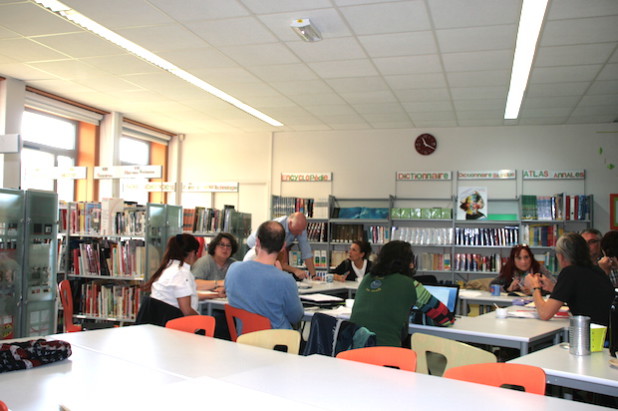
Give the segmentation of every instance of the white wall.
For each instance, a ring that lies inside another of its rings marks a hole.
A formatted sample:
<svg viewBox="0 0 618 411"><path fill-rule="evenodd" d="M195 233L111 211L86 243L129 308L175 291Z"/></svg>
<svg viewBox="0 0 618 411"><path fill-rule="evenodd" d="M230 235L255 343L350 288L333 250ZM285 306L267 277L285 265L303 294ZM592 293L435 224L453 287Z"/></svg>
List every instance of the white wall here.
<svg viewBox="0 0 618 411"><path fill-rule="evenodd" d="M551 194L562 192L569 194L594 194L594 226L602 231L609 230L609 193L618 193L618 167L612 170L606 168L605 160L618 166L618 124L599 125L498 127L357 131L312 132L287 132L275 133L273 148L273 193L289 196L307 196L308 188L286 183L283 187L279 182L281 172L334 172L332 187L319 182L313 191L328 189L337 197L385 197L389 195L431 197L449 196L454 190L453 184L400 182L395 182L396 171L445 171L515 169L518 173L518 180L512 183L476 182L467 185L490 185L488 196L513 197L520 195L522 190L521 169L585 169L587 173L585 182L554 181L541 183L525 181L524 194ZM413 142L417 135L428 132L438 139L438 150L430 156L421 156L414 151ZM598 153L601 146L604 151L603 157Z"/></svg>
<svg viewBox="0 0 618 411"><path fill-rule="evenodd" d="M181 147L181 156L180 175L177 181L198 183L211 182L239 182L239 192L235 194L222 193L214 195L214 206L221 209L224 204L234 204L237 210L252 214L252 224L254 228L269 218L270 195L271 154L272 137L270 133L255 133L257 134L221 135L187 135ZM181 204L185 207L193 207L197 205L207 206L211 204L211 193L192 194L183 193L181 197ZM175 164L169 167L176 168Z"/></svg>

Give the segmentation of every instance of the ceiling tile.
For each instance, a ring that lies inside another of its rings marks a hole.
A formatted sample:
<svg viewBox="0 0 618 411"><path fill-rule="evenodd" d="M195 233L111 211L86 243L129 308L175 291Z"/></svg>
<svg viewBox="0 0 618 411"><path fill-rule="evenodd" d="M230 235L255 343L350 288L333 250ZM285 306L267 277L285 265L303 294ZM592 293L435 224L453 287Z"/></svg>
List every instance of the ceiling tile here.
<svg viewBox="0 0 618 411"><path fill-rule="evenodd" d="M482 71L506 69L510 70L512 65L513 57L513 53L509 50L500 50L498 51L485 51L477 52L455 53L449 53L443 54L443 61L446 72L474 71Z"/></svg>
<svg viewBox="0 0 618 411"><path fill-rule="evenodd" d="M617 45L610 43L601 43L599 44L592 44L568 46L541 47L537 52L535 64L536 67L544 67L570 65L593 64L602 64L608 61Z"/></svg>
<svg viewBox="0 0 618 411"><path fill-rule="evenodd" d="M330 0L296 0L292 1L270 0L240 0L243 4L253 12L257 14L263 14L279 12L301 11L322 8L326 8L331 6Z"/></svg>
<svg viewBox="0 0 618 411"><path fill-rule="evenodd" d="M521 7L521 0L493 0L489 1L483 0L428 0L429 8L434 25L438 29L464 27L479 26L508 25L517 24Z"/></svg>
<svg viewBox="0 0 618 411"><path fill-rule="evenodd" d="M436 33L441 53L447 53L473 51L500 50L507 49L512 53L515 44L517 31L517 25L495 26L441 30L437 30Z"/></svg>
<svg viewBox="0 0 618 411"><path fill-rule="evenodd" d="M318 75L305 64L289 64L285 65L281 65L275 65L250 67L250 71L258 77L266 82L275 81L292 81L296 80L300 81L313 80L318 79Z"/></svg>
<svg viewBox="0 0 618 411"><path fill-rule="evenodd" d="M429 31L422 31L420 32L414 32L374 35L370 36L360 36L359 41L369 56L374 58L383 57L389 57L413 55L428 55L437 53L437 48L435 39L433 33Z"/></svg>
<svg viewBox="0 0 618 411"><path fill-rule="evenodd" d="M45 61L67 59L68 56L60 53L26 38L19 38L17 39L6 39L0 40L0 54L8 56L17 61L22 62L28 62Z"/></svg>
<svg viewBox="0 0 618 411"><path fill-rule="evenodd" d="M175 25L162 25L158 26L141 27L120 29L115 31L122 36L154 53L182 48L193 49L207 46L204 40L185 28Z"/></svg>
<svg viewBox="0 0 618 411"><path fill-rule="evenodd" d="M62 34L50 36L40 36L33 39L36 42L74 58L104 56L124 54L126 52L121 48L95 35L85 32Z"/></svg>
<svg viewBox="0 0 618 411"><path fill-rule="evenodd" d="M363 50L357 41L351 37L327 39L315 43L301 42L290 42L286 43L301 60L308 63L326 61L339 61L343 60L365 58L366 56Z"/></svg>
<svg viewBox="0 0 618 411"><path fill-rule="evenodd" d="M374 65L367 59L363 60L352 60L329 62L322 62L310 63L309 67L319 76L326 79L331 78L354 77L365 77L379 75Z"/></svg>
<svg viewBox="0 0 618 411"><path fill-rule="evenodd" d="M340 93L343 98L351 104L361 104L381 102L392 102L396 101L395 96L389 91L369 91L367 92L360 92Z"/></svg>
<svg viewBox="0 0 618 411"><path fill-rule="evenodd" d="M600 65L587 65L583 66L544 67L534 68L531 73L529 82L530 84L545 83L575 82L592 81L598 74L602 66Z"/></svg>
<svg viewBox="0 0 618 411"><path fill-rule="evenodd" d="M83 61L109 73L121 76L124 75L142 74L149 73L162 73L161 69L132 55L126 54L122 55L86 58L80 59Z"/></svg>
<svg viewBox="0 0 618 411"><path fill-rule="evenodd" d="M32 36L76 32L82 31L81 29L33 3L28 2L22 3L4 4L0 6L0 26L25 36Z"/></svg>
<svg viewBox="0 0 618 411"><path fill-rule="evenodd" d="M463 72L447 73L448 82L451 87L455 87L488 86L495 86L508 84L510 77L510 72L507 70L498 70L494 71Z"/></svg>
<svg viewBox="0 0 618 411"><path fill-rule="evenodd" d="M231 47L222 47L221 51L229 57L239 64L247 67L271 65L299 63L300 61L284 44L261 44L259 45L254 45Z"/></svg>
<svg viewBox="0 0 618 411"><path fill-rule="evenodd" d="M373 60L382 74L386 76L393 75L415 74L430 73L438 73L442 72L442 66L438 55L425 55L421 56L394 57L382 58L377 58Z"/></svg>
<svg viewBox="0 0 618 411"><path fill-rule="evenodd" d="M258 20L252 17L247 17L243 18L239 18L211 21L199 21L186 23L186 26L196 34L208 42L212 46L219 47L268 43L272 43L277 41L276 37Z"/></svg>
<svg viewBox="0 0 618 411"><path fill-rule="evenodd" d="M175 20L182 22L197 20L207 20L246 16L250 14L247 10L238 0L228 0L224 1L214 0L149 0L147 1Z"/></svg>
<svg viewBox="0 0 618 411"><path fill-rule="evenodd" d="M323 39L327 40L339 37L348 37L352 34L348 26L337 11L338 10L327 8L329 9L313 9L300 12L291 12L263 15L259 15L258 19L281 40L287 42L303 42L300 38L291 28L292 22L301 18L310 20L311 24L320 34Z"/></svg>
<svg viewBox="0 0 618 411"><path fill-rule="evenodd" d="M430 21L423 1L406 1L402 2L345 7L340 8L342 13L356 35L368 35L388 33L406 32L413 28L413 31L429 30L430 26Z"/></svg>
<svg viewBox="0 0 618 411"><path fill-rule="evenodd" d="M548 21L543 31L540 44L546 46L585 44L603 42L614 42L618 41L618 15L612 16L583 19L564 20Z"/></svg>
<svg viewBox="0 0 618 411"><path fill-rule="evenodd" d="M422 74L390 76L385 76L385 79L392 88L396 90L401 90L405 92L409 89L433 89L446 87L446 82L445 75L441 73L434 74L430 73L425 74L421 73Z"/></svg>
<svg viewBox="0 0 618 411"><path fill-rule="evenodd" d="M375 77L342 78L326 80L326 81L337 93L347 93L371 91L386 91L390 89L381 77L373 76Z"/></svg>
<svg viewBox="0 0 618 411"><path fill-rule="evenodd" d="M618 2L611 0L587 0L583 2L579 0L561 0L552 2L548 12L548 19L552 20L557 19L567 19L587 17L593 17L611 15L618 15Z"/></svg>
<svg viewBox="0 0 618 411"><path fill-rule="evenodd" d="M62 2L95 21L111 29L116 29L124 27L133 27L151 25L160 25L174 22L171 18L144 0L133 0L129 1L121 0L107 0L103 1L95 0L62 0Z"/></svg>

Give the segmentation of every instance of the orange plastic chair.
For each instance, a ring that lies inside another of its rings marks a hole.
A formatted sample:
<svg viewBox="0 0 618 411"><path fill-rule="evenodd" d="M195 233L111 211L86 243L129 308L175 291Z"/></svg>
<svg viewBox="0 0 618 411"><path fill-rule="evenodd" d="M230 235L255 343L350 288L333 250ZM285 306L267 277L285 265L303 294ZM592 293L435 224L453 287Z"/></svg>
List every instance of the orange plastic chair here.
<svg viewBox="0 0 618 411"><path fill-rule="evenodd" d="M9 409L7 405L2 401L0 401L0 411L9 411Z"/></svg>
<svg viewBox="0 0 618 411"><path fill-rule="evenodd" d="M416 371L417 356L416 352L408 348L384 346L379 346L375 347L367 347L343 351L336 355L336 358L350 360L374 365L390 367L413 372Z"/></svg>
<svg viewBox="0 0 618 411"><path fill-rule="evenodd" d="M546 383L546 375L543 369L538 367L520 364L502 363L481 363L450 368L446 370L443 376L448 378L499 387L505 385L522 386L526 392L545 395Z"/></svg>
<svg viewBox="0 0 618 411"><path fill-rule="evenodd" d="M205 315L189 315L170 320L164 325L167 328L198 334L203 330L206 336L210 337L214 336L216 322L214 317Z"/></svg>
<svg viewBox="0 0 618 411"><path fill-rule="evenodd" d="M64 326L65 332L75 332L82 331L82 326L73 323L73 303L71 290L70 286L70 282L67 280L62 280L59 285L59 291L62 307L63 305L63 310Z"/></svg>
<svg viewBox="0 0 618 411"><path fill-rule="evenodd" d="M235 320L238 319L242 324L242 332L246 333L268 329L272 329L272 328L269 318L238 308L234 307L228 304L225 304L225 311L226 319L232 341L236 341L238 337Z"/></svg>

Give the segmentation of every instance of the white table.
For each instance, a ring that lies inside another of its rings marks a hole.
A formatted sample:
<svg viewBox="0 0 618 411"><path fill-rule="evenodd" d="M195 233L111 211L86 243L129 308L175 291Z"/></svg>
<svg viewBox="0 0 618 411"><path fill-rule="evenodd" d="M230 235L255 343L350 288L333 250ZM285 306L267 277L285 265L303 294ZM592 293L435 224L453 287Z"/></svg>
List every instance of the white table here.
<svg viewBox="0 0 618 411"><path fill-rule="evenodd" d="M618 397L618 368L609 365L610 356L608 349L583 356L578 356L570 354L569 350L560 345L556 345L515 359L508 362L522 364L533 365L543 368L547 376L547 383L559 386L584 390Z"/></svg>
<svg viewBox="0 0 618 411"><path fill-rule="evenodd" d="M496 318L495 313L493 312L474 317L458 317L454 325L447 327L440 327L424 325L409 324L409 333L419 332L465 342L485 344L519 349L521 355L527 354L532 346L552 339L555 345L566 336L566 330L569 321L565 319L552 319L548 321L543 321L538 319L516 318L510 318L500 319Z"/></svg>
<svg viewBox="0 0 618 411"><path fill-rule="evenodd" d="M301 400L305 403L322 409L335 410L390 410L412 409L419 410L447 410L456 408L460 411L467 410L515 410L565 409L592 410L595 406L566 400L449 379L365 364L318 355L306 357L304 362L285 362L228 376L224 380L249 388L290 399Z"/></svg>
<svg viewBox="0 0 618 411"><path fill-rule="evenodd" d="M157 410L180 409L229 408L251 406L258 409L369 409L408 408L437 410L457 407L464 410L495 409L497 403L503 409L520 411L522 407L537 410L593 410L593 405L386 368L321 356L303 357L229 342L149 325L134 326L56 335L49 337L72 342L74 353L71 359L29 370L0 374L0 396L14 410L55 410L61 403L73 411L153 409Z"/></svg>
<svg viewBox="0 0 618 411"><path fill-rule="evenodd" d="M249 345L237 345L233 342L214 338L206 338L202 336L152 325L117 327L112 334L107 329L76 333L61 334L54 337L69 342L73 345L89 349L113 357L156 369L192 378L201 376L220 377L248 369L260 367L285 360L290 361L286 353L264 350Z"/></svg>
<svg viewBox="0 0 618 411"><path fill-rule="evenodd" d="M0 374L0 398L14 411L27 410L37 411L44 410L58 410L58 406L70 400L94 403L107 396L122 398L139 395L161 389L168 384L182 381L186 378L129 361L116 358L72 344L72 355L66 360L25 370L13 371ZM64 335L59 335L60 338L47 338L50 339L63 339Z"/></svg>
<svg viewBox="0 0 618 411"><path fill-rule="evenodd" d="M479 304L479 313L484 314L484 305L496 305L500 307L507 307L512 305L514 299L523 297L508 296L507 293L503 293L499 296L493 296L489 291L465 289L460 289L459 294L459 303L458 314L467 316L470 303L471 304Z"/></svg>

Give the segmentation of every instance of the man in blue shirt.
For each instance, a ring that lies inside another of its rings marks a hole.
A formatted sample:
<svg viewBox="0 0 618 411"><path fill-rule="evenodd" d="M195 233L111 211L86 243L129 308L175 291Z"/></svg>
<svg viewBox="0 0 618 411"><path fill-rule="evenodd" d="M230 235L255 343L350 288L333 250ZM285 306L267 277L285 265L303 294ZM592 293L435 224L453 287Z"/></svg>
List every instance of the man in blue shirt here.
<svg viewBox="0 0 618 411"><path fill-rule="evenodd" d="M295 241L297 241L301 254L303 260L311 278L316 276L312 250L308 240L307 229L307 220L304 214L299 212L295 212L288 216L281 217L272 220L281 223L285 230L285 249L277 256L283 270L292 274L299 279L303 279L308 276L305 271L297 267L290 266L288 254ZM244 257L244 262L254 258L255 252L254 248L256 243L256 233L254 232L247 238L247 245L251 248Z"/></svg>
<svg viewBox="0 0 618 411"><path fill-rule="evenodd" d="M254 260L233 263L228 270L225 280L225 286L229 304L235 307L243 309L269 318L273 329L291 329L293 324L297 323L302 319L304 311L298 294L298 290L294 279L279 269L275 267L278 255L284 248L285 231L283 226L275 221L267 221L258 227L255 246L256 256Z"/></svg>

